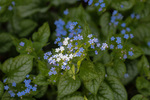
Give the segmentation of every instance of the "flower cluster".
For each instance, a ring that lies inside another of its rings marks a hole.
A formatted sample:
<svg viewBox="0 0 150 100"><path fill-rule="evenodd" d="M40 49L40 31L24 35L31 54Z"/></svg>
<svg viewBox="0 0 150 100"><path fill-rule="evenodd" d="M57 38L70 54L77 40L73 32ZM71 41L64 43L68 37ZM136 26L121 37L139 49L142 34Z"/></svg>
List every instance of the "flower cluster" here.
<svg viewBox="0 0 150 100"><path fill-rule="evenodd" d="M32 91L36 91L37 90L37 86L35 83L34 87L32 84L31 86L31 80L27 78L29 78L29 75L26 76L27 79L24 80L24 83L25 85L23 89L25 90L19 91L18 91L14 88L17 88L17 84L14 82L10 85L5 85L4 88L7 92L8 90L8 94L9 93L11 97L15 97L16 94L18 97L21 97L31 92ZM8 78L4 79L3 83L7 84L7 79Z"/></svg>
<svg viewBox="0 0 150 100"><path fill-rule="evenodd" d="M50 64L54 67L51 68L49 72L49 76L54 75L58 74L57 73L55 67L63 69L61 70L69 70L72 65L73 64L77 63L75 59L84 58L86 57L88 50L89 47L94 50L95 50L95 54L97 55L100 50L102 51L106 49L107 47L108 49L108 47L107 43L104 43L100 44L98 39L93 36L95 35L89 34L88 36L84 37L82 35L78 34L71 38L67 37L63 39L61 39L63 38L59 39L58 45L61 41L62 45L54 50L54 55L51 55L53 54L49 52L45 53L44 58L45 59L47 59L49 64ZM87 41L84 40L85 37ZM58 41L58 37L56 40Z"/></svg>
<svg viewBox="0 0 150 100"><path fill-rule="evenodd" d="M75 35L80 34L82 31L81 26L77 24L79 23L75 22L68 21L66 25L65 22L61 19L58 20L56 20L54 24L56 25L56 31L55 29L56 33L56 36L59 37L64 38L62 37L67 37L67 35L70 39L71 38ZM56 38L55 45L59 40L60 42L60 38L58 38L57 40ZM58 45L61 46L61 44ZM69 32L69 37L68 35Z"/></svg>
<svg viewBox="0 0 150 100"><path fill-rule="evenodd" d="M97 0L99 1L93 4L96 6L96 7L100 7L98 10L99 12L102 11L105 6L105 4L103 0ZM88 0L84 0L84 2L88 2L88 6L89 5L92 5L93 3L93 0L89 0L89 2Z"/></svg>
<svg viewBox="0 0 150 100"><path fill-rule="evenodd" d="M137 18L135 19L140 19L140 15L138 14L133 13L130 15L132 19Z"/></svg>
<svg viewBox="0 0 150 100"><path fill-rule="evenodd" d="M10 6L8 6L8 10L11 11L13 10L13 6L15 6L15 1L12 1ZM4 7L0 6L0 10Z"/></svg>

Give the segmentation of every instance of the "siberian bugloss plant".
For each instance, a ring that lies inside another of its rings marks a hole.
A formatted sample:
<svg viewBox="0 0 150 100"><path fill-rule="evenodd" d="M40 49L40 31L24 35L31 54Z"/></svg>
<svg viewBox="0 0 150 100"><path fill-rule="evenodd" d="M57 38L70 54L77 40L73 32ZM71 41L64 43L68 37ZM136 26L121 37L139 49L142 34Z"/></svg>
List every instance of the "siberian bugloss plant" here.
<svg viewBox="0 0 150 100"><path fill-rule="evenodd" d="M0 99L3 100L150 100L150 69L149 65L150 57L150 18L149 20L150 12L150 0L28 0L24 1L16 0L0 0L0 76Z"/></svg>

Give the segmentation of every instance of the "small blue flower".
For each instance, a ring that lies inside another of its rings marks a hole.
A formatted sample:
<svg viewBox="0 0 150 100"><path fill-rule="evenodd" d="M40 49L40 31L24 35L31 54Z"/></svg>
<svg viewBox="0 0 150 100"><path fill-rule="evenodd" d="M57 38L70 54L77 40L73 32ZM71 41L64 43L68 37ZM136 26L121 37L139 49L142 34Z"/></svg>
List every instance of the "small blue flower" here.
<svg viewBox="0 0 150 100"><path fill-rule="evenodd" d="M127 55L125 53L123 57L125 59L127 59Z"/></svg>
<svg viewBox="0 0 150 100"><path fill-rule="evenodd" d="M61 66L64 71L66 67L65 65L64 65Z"/></svg>
<svg viewBox="0 0 150 100"><path fill-rule="evenodd" d="M90 44L94 43L93 39L91 39L88 41Z"/></svg>
<svg viewBox="0 0 150 100"><path fill-rule="evenodd" d="M68 13L68 9L67 8L64 12L64 15L68 15L69 11Z"/></svg>
<svg viewBox="0 0 150 100"><path fill-rule="evenodd" d="M102 3L103 3L103 0L100 0L97 2Z"/></svg>
<svg viewBox="0 0 150 100"><path fill-rule="evenodd" d="M86 37L90 38L94 35L90 34Z"/></svg>
<svg viewBox="0 0 150 100"><path fill-rule="evenodd" d="M119 7L123 8L125 6L122 5Z"/></svg>
<svg viewBox="0 0 150 100"><path fill-rule="evenodd" d="M96 8L99 4L100 3L95 3Z"/></svg>
<svg viewBox="0 0 150 100"><path fill-rule="evenodd" d="M97 47L100 47L100 43L97 43Z"/></svg>
<svg viewBox="0 0 150 100"><path fill-rule="evenodd" d="M91 45L91 48L94 49L95 49L94 45Z"/></svg>
<svg viewBox="0 0 150 100"><path fill-rule="evenodd" d="M125 39L128 39L129 37L128 33L127 35L126 33L124 36Z"/></svg>
<svg viewBox="0 0 150 100"><path fill-rule="evenodd" d="M71 49L72 48L72 44L70 42L67 47L67 48Z"/></svg>
<svg viewBox="0 0 150 100"><path fill-rule="evenodd" d="M17 93L18 97L21 97L22 96L21 92L19 92Z"/></svg>
<svg viewBox="0 0 150 100"><path fill-rule="evenodd" d="M14 81L12 84L13 87L16 87L16 83Z"/></svg>
<svg viewBox="0 0 150 100"><path fill-rule="evenodd" d="M122 49L124 47L120 44L116 46L119 48L117 49Z"/></svg>
<svg viewBox="0 0 150 100"><path fill-rule="evenodd" d="M7 79L6 77L3 81L3 83L6 83Z"/></svg>
<svg viewBox="0 0 150 100"><path fill-rule="evenodd" d="M133 52L132 51L128 51L128 54L131 56L133 56Z"/></svg>
<svg viewBox="0 0 150 100"><path fill-rule="evenodd" d="M110 47L110 49L114 49L114 45L111 44Z"/></svg>
<svg viewBox="0 0 150 100"><path fill-rule="evenodd" d="M62 46L63 45L61 41L60 43L59 41L58 46Z"/></svg>
<svg viewBox="0 0 150 100"><path fill-rule="evenodd" d="M9 88L9 86L7 85L3 87L5 88L3 89L8 90Z"/></svg>
<svg viewBox="0 0 150 100"><path fill-rule="evenodd" d="M147 44L150 48L150 41L148 41Z"/></svg>
<svg viewBox="0 0 150 100"><path fill-rule="evenodd" d="M30 75L26 75L26 78L29 78Z"/></svg>
<svg viewBox="0 0 150 100"><path fill-rule="evenodd" d="M79 51L82 52L84 51L83 47L81 47Z"/></svg>
<svg viewBox="0 0 150 100"><path fill-rule="evenodd" d="M26 44L24 42L20 42L19 44L20 46L24 46Z"/></svg>
<svg viewBox="0 0 150 100"><path fill-rule="evenodd" d="M126 23L122 23L121 25L122 27L126 27Z"/></svg>
<svg viewBox="0 0 150 100"><path fill-rule="evenodd" d="M89 0L88 5L92 5L93 1L94 0Z"/></svg>
<svg viewBox="0 0 150 100"><path fill-rule="evenodd" d="M131 40L134 36L133 34L130 34L130 35Z"/></svg>
<svg viewBox="0 0 150 100"><path fill-rule="evenodd" d="M77 41L75 44L76 45L78 45Z"/></svg>
<svg viewBox="0 0 150 100"><path fill-rule="evenodd" d="M128 33L129 31L130 33L131 29L127 27L126 29Z"/></svg>
<svg viewBox="0 0 150 100"><path fill-rule="evenodd" d="M119 12L116 10L114 10L112 14L113 15L115 15Z"/></svg>
<svg viewBox="0 0 150 100"><path fill-rule="evenodd" d="M78 57L80 57L82 54L83 53L77 52L76 55Z"/></svg>
<svg viewBox="0 0 150 100"><path fill-rule="evenodd" d="M136 15L136 19L140 19L140 15Z"/></svg>
<svg viewBox="0 0 150 100"><path fill-rule="evenodd" d="M131 15L132 20L135 16L135 14L133 12Z"/></svg>
<svg viewBox="0 0 150 100"><path fill-rule="evenodd" d="M95 52L96 56L98 53L98 51L96 49Z"/></svg>
<svg viewBox="0 0 150 100"><path fill-rule="evenodd" d="M15 6L15 2L13 1L12 0L12 5Z"/></svg>
<svg viewBox="0 0 150 100"><path fill-rule="evenodd" d="M50 77L53 73L52 71L49 71L48 75L49 74Z"/></svg>
<svg viewBox="0 0 150 100"><path fill-rule="evenodd" d="M37 89L38 88L34 87L33 86L32 91L36 91Z"/></svg>
<svg viewBox="0 0 150 100"><path fill-rule="evenodd" d="M11 7L10 5L8 8L9 11L12 11L13 9L12 5Z"/></svg>
<svg viewBox="0 0 150 100"><path fill-rule="evenodd" d="M99 6L101 6L101 8L105 7L105 3L103 3Z"/></svg>
<svg viewBox="0 0 150 100"><path fill-rule="evenodd" d="M10 91L7 92L11 95L11 97L15 97L15 93L14 92L10 90Z"/></svg>
<svg viewBox="0 0 150 100"><path fill-rule="evenodd" d="M88 0L84 0L84 2L88 2Z"/></svg>
<svg viewBox="0 0 150 100"><path fill-rule="evenodd" d="M113 35L111 38L111 41L114 41L115 39L115 37Z"/></svg>
<svg viewBox="0 0 150 100"><path fill-rule="evenodd" d="M1 5L0 7L0 11L2 9Z"/></svg>
<svg viewBox="0 0 150 100"><path fill-rule="evenodd" d="M26 88L25 91L25 93L30 93L30 89L28 88ZM17 95L18 95L18 94L17 93Z"/></svg>
<svg viewBox="0 0 150 100"><path fill-rule="evenodd" d="M128 78L129 76L129 74L127 72L125 75L124 73L124 78Z"/></svg>
<svg viewBox="0 0 150 100"><path fill-rule="evenodd" d="M121 37L116 37L117 41L116 39L117 44L121 43Z"/></svg>
<svg viewBox="0 0 150 100"><path fill-rule="evenodd" d="M121 29L121 34L125 34L126 32L126 30L124 28L122 31Z"/></svg>

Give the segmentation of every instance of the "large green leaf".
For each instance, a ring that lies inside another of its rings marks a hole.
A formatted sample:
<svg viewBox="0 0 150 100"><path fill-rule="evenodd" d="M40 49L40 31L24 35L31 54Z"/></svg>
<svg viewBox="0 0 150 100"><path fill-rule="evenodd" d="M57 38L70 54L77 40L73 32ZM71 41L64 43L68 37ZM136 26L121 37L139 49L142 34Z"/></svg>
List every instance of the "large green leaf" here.
<svg viewBox="0 0 150 100"><path fill-rule="evenodd" d="M96 64L95 66L97 73L98 71L99 77L96 78L88 81L85 81L84 84L85 86L91 93L96 95L98 90L100 86L102 81L104 80L105 74L105 70L103 65L99 63L100 64Z"/></svg>
<svg viewBox="0 0 150 100"><path fill-rule="evenodd" d="M0 80L0 99L2 97L4 90L4 86L2 82Z"/></svg>
<svg viewBox="0 0 150 100"><path fill-rule="evenodd" d="M130 61L132 62L127 62L126 66L127 72L125 73L129 76L127 77L125 77L121 78L122 83L125 85L132 81L137 75L138 73L137 65L137 61Z"/></svg>
<svg viewBox="0 0 150 100"><path fill-rule="evenodd" d="M5 61L2 66L1 69L7 76L7 81L10 83L16 82L17 83L22 82L25 78L28 73L31 72L32 68L33 61L33 57L32 57L28 55L21 55L14 58L11 58Z"/></svg>
<svg viewBox="0 0 150 100"><path fill-rule="evenodd" d="M107 74L113 76L120 78L122 78L126 72L126 67L123 61L119 60L115 60L114 63L114 65L112 66L108 66L107 69Z"/></svg>
<svg viewBox="0 0 150 100"><path fill-rule="evenodd" d="M40 85L48 85L50 83L47 81L47 77L44 76L40 74L37 76L36 77L33 81L35 84Z"/></svg>
<svg viewBox="0 0 150 100"><path fill-rule="evenodd" d="M3 33L1 34L0 35L0 53L3 53L8 51L12 45L12 42L11 35L7 33Z"/></svg>
<svg viewBox="0 0 150 100"><path fill-rule="evenodd" d="M83 81L84 79L86 81L94 79L99 77L98 72L97 74L95 67L94 69L94 64L92 62L88 61L83 61L80 68L80 73L79 74Z"/></svg>
<svg viewBox="0 0 150 100"><path fill-rule="evenodd" d="M75 80L70 77L69 77L66 75L61 77L60 78L58 85L58 96L61 97L62 97L66 95L70 94L74 92L80 87L81 83L80 79L79 79L77 76Z"/></svg>
<svg viewBox="0 0 150 100"><path fill-rule="evenodd" d="M44 23L38 30L38 32L35 32L32 36L33 41L43 43L44 46L46 43L46 41L47 43L50 35L50 29L48 23Z"/></svg>
<svg viewBox="0 0 150 100"><path fill-rule="evenodd" d="M38 60L38 67L42 75L48 76L49 69L47 67L46 63L42 61Z"/></svg>
<svg viewBox="0 0 150 100"><path fill-rule="evenodd" d="M135 95L135 96L130 99L132 100L149 100L147 98L140 94L139 94Z"/></svg>
<svg viewBox="0 0 150 100"><path fill-rule="evenodd" d="M34 96L37 98L40 98L45 95L46 92L48 88L48 85L42 85L44 86L39 86L38 89L39 93L36 93L38 94Z"/></svg>
<svg viewBox="0 0 150 100"><path fill-rule="evenodd" d="M113 93L111 89L108 85L107 83L103 82L101 83L103 84L101 84L98 92L97 95L93 95L89 96L88 100L115 100L114 97Z"/></svg>
<svg viewBox="0 0 150 100"><path fill-rule="evenodd" d="M141 59L138 63L137 66L140 73L148 76L149 72L149 63L146 57L144 56L143 55Z"/></svg>
<svg viewBox="0 0 150 100"><path fill-rule="evenodd" d="M11 95L7 92L5 92L1 99L2 100L18 100L15 98L9 96Z"/></svg>
<svg viewBox="0 0 150 100"><path fill-rule="evenodd" d="M128 10L132 8L134 4L134 0L127 0L129 1L121 0L122 1L118 0L113 0L112 5L111 6L117 10L119 11L123 11ZM123 7L120 6L123 5Z"/></svg>
<svg viewBox="0 0 150 100"><path fill-rule="evenodd" d="M138 77L136 80L136 87L140 93L144 95L145 96L150 96L150 82L143 77Z"/></svg>
<svg viewBox="0 0 150 100"><path fill-rule="evenodd" d="M111 76L107 77L105 81L106 81L106 82L109 86L113 92L114 98L114 100L127 100L127 93L124 87L120 81L116 78L114 77L109 77Z"/></svg>
<svg viewBox="0 0 150 100"><path fill-rule="evenodd" d="M101 27L103 35L106 36L110 35L115 34L116 30L116 27L112 25L108 24L110 23L110 13L107 12L103 14L100 19L100 22L99 22L102 28Z"/></svg>

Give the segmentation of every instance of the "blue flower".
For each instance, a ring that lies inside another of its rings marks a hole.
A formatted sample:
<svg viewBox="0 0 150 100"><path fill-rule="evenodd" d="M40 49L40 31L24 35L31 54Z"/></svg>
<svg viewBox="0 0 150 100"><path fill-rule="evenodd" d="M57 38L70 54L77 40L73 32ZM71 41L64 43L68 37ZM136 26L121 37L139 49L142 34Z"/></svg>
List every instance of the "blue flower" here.
<svg viewBox="0 0 150 100"><path fill-rule="evenodd" d="M84 0L84 2L88 2L88 0Z"/></svg>
<svg viewBox="0 0 150 100"><path fill-rule="evenodd" d="M78 36L78 40L82 40L83 38L83 36Z"/></svg>
<svg viewBox="0 0 150 100"><path fill-rule="evenodd" d="M127 27L126 29L129 33L131 30L131 29Z"/></svg>
<svg viewBox="0 0 150 100"><path fill-rule="evenodd" d="M78 57L79 57L83 54L81 52L77 52L76 55Z"/></svg>
<svg viewBox="0 0 150 100"><path fill-rule="evenodd" d="M3 83L6 83L7 79L6 77L3 81Z"/></svg>
<svg viewBox="0 0 150 100"><path fill-rule="evenodd" d="M126 33L124 36L125 39L128 39L129 37L128 33L127 35Z"/></svg>
<svg viewBox="0 0 150 100"><path fill-rule="evenodd" d="M15 93L14 92L10 90L10 91L7 92L11 95L11 97L15 97Z"/></svg>
<svg viewBox="0 0 150 100"><path fill-rule="evenodd" d="M21 97L22 96L21 92L19 92L17 93L18 97Z"/></svg>
<svg viewBox="0 0 150 100"><path fill-rule="evenodd" d="M126 27L126 23L122 23L121 25L122 27Z"/></svg>
<svg viewBox="0 0 150 100"><path fill-rule="evenodd" d="M64 15L68 15L69 11L68 13L68 9L67 8L64 12Z"/></svg>
<svg viewBox="0 0 150 100"><path fill-rule="evenodd" d="M91 48L94 49L95 49L94 45L91 45Z"/></svg>
<svg viewBox="0 0 150 100"><path fill-rule="evenodd" d="M76 45L78 45L77 41L75 44Z"/></svg>
<svg viewBox="0 0 150 100"><path fill-rule="evenodd" d="M117 44L121 43L121 38L120 37L116 37L117 41L116 39Z"/></svg>
<svg viewBox="0 0 150 100"><path fill-rule="evenodd" d="M34 87L33 86L32 91L36 91L37 89L38 88Z"/></svg>
<svg viewBox="0 0 150 100"><path fill-rule="evenodd" d="M93 1L94 0L89 0L88 5L92 5Z"/></svg>
<svg viewBox="0 0 150 100"><path fill-rule="evenodd" d="M113 15L115 15L119 12L116 10L114 10L112 14Z"/></svg>
<svg viewBox="0 0 150 100"><path fill-rule="evenodd" d="M91 39L88 41L90 44L94 43L93 39Z"/></svg>
<svg viewBox="0 0 150 100"><path fill-rule="evenodd" d="M146 43L148 44L147 45L150 47L150 41Z"/></svg>
<svg viewBox="0 0 150 100"><path fill-rule="evenodd" d="M124 73L124 78L128 78L129 76L129 74L127 72L125 75Z"/></svg>
<svg viewBox="0 0 150 100"><path fill-rule="evenodd" d="M79 51L82 52L84 51L83 47L81 47Z"/></svg>
<svg viewBox="0 0 150 100"><path fill-rule="evenodd" d="M132 39L134 37L133 34L130 34L130 38Z"/></svg>
<svg viewBox="0 0 150 100"><path fill-rule="evenodd" d="M95 3L95 6L98 6L99 4L100 3Z"/></svg>
<svg viewBox="0 0 150 100"><path fill-rule="evenodd" d="M126 32L126 30L124 28L122 31L121 29L121 34L125 34Z"/></svg>
<svg viewBox="0 0 150 100"><path fill-rule="evenodd" d="M136 19L140 19L140 15L136 15Z"/></svg>
<svg viewBox="0 0 150 100"><path fill-rule="evenodd" d="M12 0L12 5L15 6L15 2L13 1Z"/></svg>
<svg viewBox="0 0 150 100"><path fill-rule="evenodd" d="M24 42L20 42L19 44L20 46L24 46L26 44Z"/></svg>
<svg viewBox="0 0 150 100"><path fill-rule="evenodd" d="M100 47L100 43L97 43L97 47Z"/></svg>
<svg viewBox="0 0 150 100"><path fill-rule="evenodd" d="M25 91L25 93L30 93L30 89L28 88L26 88ZM18 94L17 93L17 95L18 95Z"/></svg>
<svg viewBox="0 0 150 100"><path fill-rule="evenodd" d="M110 49L114 49L114 45L111 44L110 47Z"/></svg>
<svg viewBox="0 0 150 100"><path fill-rule="evenodd" d="M16 87L16 83L14 81L12 84L13 87Z"/></svg>
<svg viewBox="0 0 150 100"><path fill-rule="evenodd" d="M98 51L96 49L95 52L96 56L98 53Z"/></svg>
<svg viewBox="0 0 150 100"><path fill-rule="evenodd" d="M10 5L8 8L9 11L12 11L13 9L12 5L11 7Z"/></svg>
<svg viewBox="0 0 150 100"><path fill-rule="evenodd" d="M64 71L66 67L65 65L64 65L61 66Z"/></svg>
<svg viewBox="0 0 150 100"><path fill-rule="evenodd" d="M26 75L26 78L29 78L30 75Z"/></svg>
<svg viewBox="0 0 150 100"><path fill-rule="evenodd" d="M105 8L105 3L102 3L100 6L103 8L104 6Z"/></svg>
<svg viewBox="0 0 150 100"><path fill-rule="evenodd" d="M86 37L90 38L94 35L90 34Z"/></svg>
<svg viewBox="0 0 150 100"><path fill-rule="evenodd" d="M123 8L125 6L122 5L119 7Z"/></svg>
<svg viewBox="0 0 150 100"><path fill-rule="evenodd" d="M3 87L5 88L3 89L8 90L9 88L9 86L7 85Z"/></svg>
<svg viewBox="0 0 150 100"><path fill-rule="evenodd" d="M115 37L113 35L111 38L111 41L114 41L115 39Z"/></svg>
<svg viewBox="0 0 150 100"><path fill-rule="evenodd" d="M128 51L128 54L131 56L133 56L133 52L132 51Z"/></svg>
<svg viewBox="0 0 150 100"><path fill-rule="evenodd" d="M0 7L0 11L2 9L1 5Z"/></svg>
<svg viewBox="0 0 150 100"><path fill-rule="evenodd" d="M117 49L122 49L124 47L120 44L116 46L119 48Z"/></svg>
<svg viewBox="0 0 150 100"><path fill-rule="evenodd" d="M127 59L127 55L125 53L123 57L125 59Z"/></svg>
<svg viewBox="0 0 150 100"><path fill-rule="evenodd" d="M49 74L50 77L53 73L52 71L49 71L48 75Z"/></svg>
<svg viewBox="0 0 150 100"><path fill-rule="evenodd" d="M132 20L135 16L135 14L133 12L131 15Z"/></svg>
<svg viewBox="0 0 150 100"><path fill-rule="evenodd" d="M58 46L62 46L63 45L61 41L60 43L59 41Z"/></svg>
<svg viewBox="0 0 150 100"><path fill-rule="evenodd" d="M97 2L102 3L103 3L103 0L100 0Z"/></svg>
<svg viewBox="0 0 150 100"><path fill-rule="evenodd" d="M67 48L71 49L72 45L70 42L67 47Z"/></svg>

